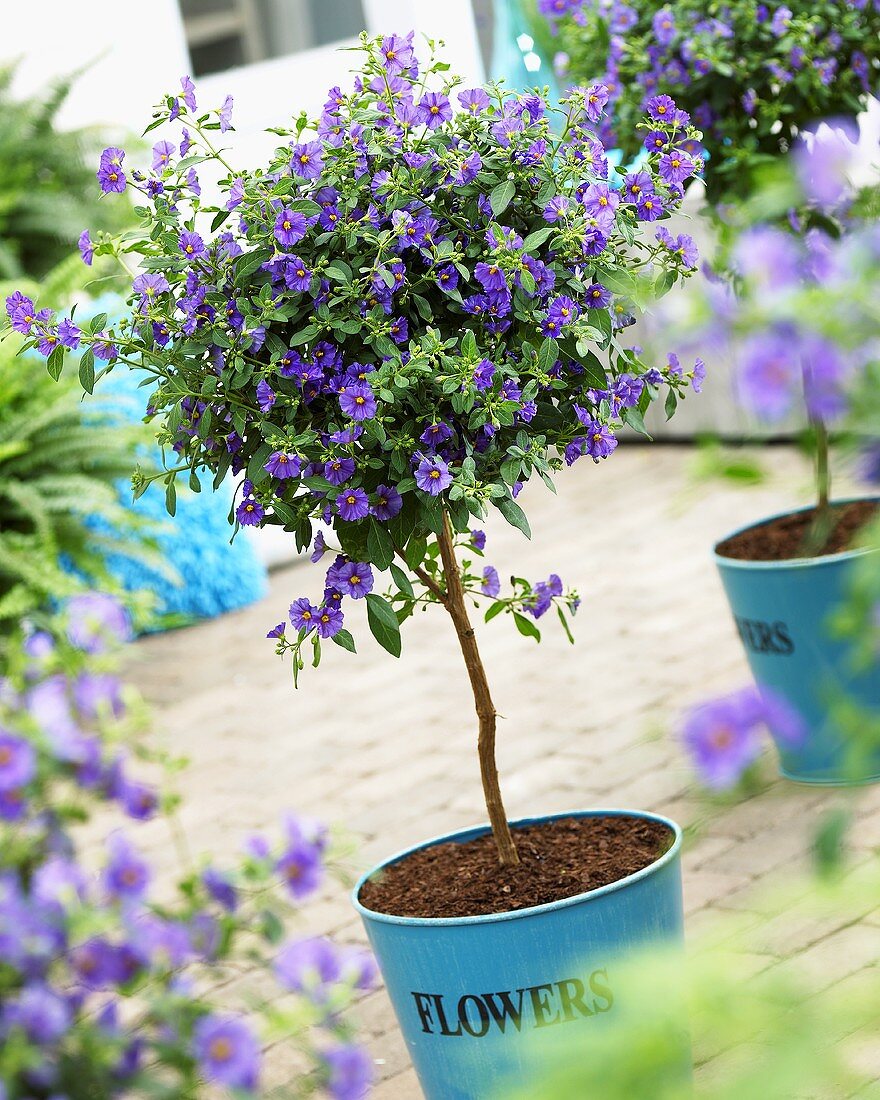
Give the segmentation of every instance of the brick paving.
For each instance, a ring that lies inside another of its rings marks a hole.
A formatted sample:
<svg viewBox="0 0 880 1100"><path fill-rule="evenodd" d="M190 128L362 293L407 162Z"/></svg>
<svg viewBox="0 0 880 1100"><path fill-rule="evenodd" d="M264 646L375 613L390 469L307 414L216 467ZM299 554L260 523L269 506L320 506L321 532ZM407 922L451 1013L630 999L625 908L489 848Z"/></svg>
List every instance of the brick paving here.
<svg viewBox="0 0 880 1100"><path fill-rule="evenodd" d="M844 977L878 966L880 923L876 912L859 921L761 919L760 887L809 864L810 829L824 809L846 803L856 816L855 858L868 859L880 842L880 787L846 793L801 787L777 780L770 751L763 763L762 782L748 800L708 800L699 793L673 732L682 708L714 692L739 687L748 673L710 554L711 542L739 524L807 500L810 479L801 459L785 447L767 451L773 477L758 489L693 484L688 473L693 455L689 448L628 445L597 468L585 460L560 476L558 497L532 486L525 497L535 537L529 543L497 517L488 524L488 562L536 580L556 571L583 596L573 648L549 616L540 648L501 618L477 629L499 712L499 760L508 811L512 817L594 806L640 807L666 813L690 828L683 862L689 933L706 928L720 911L750 916L760 932L748 964L754 971L802 955L805 963ZM319 593L320 570L303 561L273 573L270 595L259 605L200 626L139 642L132 675L154 708L152 743L188 755L182 821L192 848L221 854L251 830L272 827L286 808L337 823L360 837L351 869L360 869L410 843L483 820L471 699L455 638L440 609L417 615L405 625L403 657L397 662L377 647L355 614L356 658L330 645L321 670L306 669L295 694L289 672L263 637L297 595ZM363 998L357 1014L377 1062L376 1100L417 1100L421 1095L383 990ZM333 884L303 914L304 928L354 942L364 939L343 885ZM294 1072L289 1053L281 1046L270 1053L270 1079L281 1085ZM147 834L161 860L167 839L157 828ZM880 1079L880 1056L867 1044L867 1063Z"/></svg>

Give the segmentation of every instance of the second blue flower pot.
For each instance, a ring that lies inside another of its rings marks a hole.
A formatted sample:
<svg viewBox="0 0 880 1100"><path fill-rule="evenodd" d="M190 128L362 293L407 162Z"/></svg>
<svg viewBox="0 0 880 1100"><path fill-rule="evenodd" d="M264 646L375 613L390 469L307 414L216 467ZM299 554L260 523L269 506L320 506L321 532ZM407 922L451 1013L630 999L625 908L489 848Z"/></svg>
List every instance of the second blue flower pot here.
<svg viewBox="0 0 880 1100"><path fill-rule="evenodd" d="M562 818L594 816L636 816L665 824L670 830L670 848L650 866L615 883L557 902L501 914L456 918L407 918L367 910L358 899L363 883L382 869L377 867L357 883L352 899L362 918L427 1100L502 1100L515 1092L539 1098L543 1082L573 1058L588 1056L585 1046L606 1020L613 1019L617 988L615 964L637 949L653 943L680 943L683 933L680 867L681 830L673 822L653 814L616 810L596 810L514 822L514 828ZM485 826L437 838L420 847L470 840L489 831ZM417 849L411 849L388 860L382 867L399 861Z"/></svg>
<svg viewBox="0 0 880 1100"><path fill-rule="evenodd" d="M782 775L801 782L824 784L845 784L880 780L880 746L864 746L838 728L834 718L834 701L843 698L880 713L880 660L870 670L855 670L848 641L832 637L828 620L847 598L856 558L870 552L880 561L878 551L858 549L820 557L770 561L749 561L720 556L716 548L715 559L755 681L781 695L800 716L806 726L806 737L797 746L775 735ZM729 538L760 524L751 524L732 533Z"/></svg>

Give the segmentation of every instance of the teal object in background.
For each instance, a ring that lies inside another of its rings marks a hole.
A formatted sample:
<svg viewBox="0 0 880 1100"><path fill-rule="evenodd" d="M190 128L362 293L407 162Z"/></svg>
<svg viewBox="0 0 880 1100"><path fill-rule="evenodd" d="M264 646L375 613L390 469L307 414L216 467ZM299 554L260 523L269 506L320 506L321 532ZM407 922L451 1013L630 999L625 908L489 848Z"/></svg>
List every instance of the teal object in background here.
<svg viewBox="0 0 880 1100"><path fill-rule="evenodd" d="M561 818L599 816L633 816L662 823L670 829L674 841L669 850L649 867L616 883L554 903L496 915L455 918L408 918L372 912L357 900L366 879L418 849L452 841L463 842L488 832L487 825L447 835L397 855L358 881L352 899L363 920L427 1100L501 1100L516 1090L539 1098L542 1081L573 1058L589 1057L589 1042L615 1014L615 962L650 944L679 945L683 936L680 865L681 831L673 822L653 814L619 810L595 810L516 821L513 826L527 826ZM689 1056L683 1057L683 1072L689 1072Z"/></svg>
<svg viewBox="0 0 880 1100"><path fill-rule="evenodd" d="M520 91L549 85L551 102L558 100L560 93L552 66L552 59L543 55L535 36L535 29L526 17L520 0L493 0L493 24L490 75L493 80L504 80L507 87Z"/></svg>
<svg viewBox="0 0 880 1100"><path fill-rule="evenodd" d="M855 560L866 553L875 554L880 568L880 551L854 550L822 557L774 561L746 561L720 556L716 551L714 556L755 681L783 696L804 720L808 734L798 747L774 735L782 775L799 782L831 785L880 780L880 746L864 749L842 733L834 722L833 703L840 695L880 716L880 658L870 670L854 671L849 642L830 636L828 619L846 601ZM757 525L751 524L732 533L728 538Z"/></svg>

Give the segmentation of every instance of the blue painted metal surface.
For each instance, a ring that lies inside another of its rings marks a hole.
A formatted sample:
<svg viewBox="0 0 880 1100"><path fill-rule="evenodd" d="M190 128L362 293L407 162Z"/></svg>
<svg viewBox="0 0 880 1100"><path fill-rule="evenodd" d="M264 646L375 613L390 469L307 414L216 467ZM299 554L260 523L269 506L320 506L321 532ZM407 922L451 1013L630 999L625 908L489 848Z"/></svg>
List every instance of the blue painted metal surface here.
<svg viewBox="0 0 880 1100"><path fill-rule="evenodd" d="M371 912L357 900L362 884L381 867L364 876L354 889L353 901L362 918L427 1100L500 1100L517 1089L539 1096L540 1084L557 1068L573 1057L585 1056L591 1037L615 1016L615 963L649 943L679 944L683 934L680 864L681 831L673 822L653 814L619 810L594 810L514 822L517 827L561 818L614 815L636 816L667 824L674 837L671 848L649 867L614 884L555 903L492 916L426 919L399 917ZM437 838L393 857L381 866L398 862L411 852L443 842L469 840L489 830L484 826Z"/></svg>
<svg viewBox="0 0 880 1100"><path fill-rule="evenodd" d="M869 670L855 671L847 640L831 637L828 619L846 599L855 560L864 553L879 554L872 550L856 550L821 557L768 562L754 562L714 556L755 681L781 694L799 713L807 726L807 737L797 747L774 735L783 775L800 782L834 784L880 780L880 747L866 748L846 736L834 722L833 701L842 695L880 713L880 660Z"/></svg>

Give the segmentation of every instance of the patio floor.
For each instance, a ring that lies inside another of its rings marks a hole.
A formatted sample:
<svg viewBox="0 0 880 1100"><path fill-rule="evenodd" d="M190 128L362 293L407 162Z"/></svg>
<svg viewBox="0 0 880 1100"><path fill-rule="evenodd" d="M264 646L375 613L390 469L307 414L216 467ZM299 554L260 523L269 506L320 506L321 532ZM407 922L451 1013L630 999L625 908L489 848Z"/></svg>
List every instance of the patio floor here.
<svg viewBox="0 0 880 1100"><path fill-rule="evenodd" d="M508 811L512 817L592 806L642 807L667 814L695 829L684 855L685 904L690 930L704 926L715 911L748 909L755 892L779 874L808 865L811 828L823 809L847 799L857 817L854 859L865 859L880 843L880 785L849 795L777 781L769 754L763 765L768 782L747 800L722 805L702 798L674 732L686 705L746 682L747 668L710 555L711 542L737 525L806 500L810 475L801 458L784 447L764 451L773 477L756 490L694 483L687 474L694 457L691 448L629 445L596 468L585 459L560 477L558 497L532 486L524 494L534 534L531 543L497 517L488 524L487 562L537 581L556 571L583 596L572 648L548 615L542 645L521 637L503 617L477 629L501 722L499 760ZM350 616L360 655L327 646L326 667L305 670L295 694L288 669L263 637L297 595L318 596L323 573L306 562L273 573L270 596L260 604L213 622L138 642L132 676L154 708L153 743L188 755L182 820L193 850L237 850L245 833L275 826L286 808L343 825L360 837L353 871L423 838L483 820L471 699L455 639L438 608L405 624L403 657L396 662L375 645L357 615ZM839 977L878 964L880 921L876 912L858 923L812 925L771 937L751 963L757 970L792 955L839 960ZM417 1100L421 1095L383 990L363 998L358 1015L377 1062L377 1100ZM343 886L333 883L303 912L303 928L354 942L364 938ZM292 1072L288 1053L277 1047L269 1056L271 1082L282 1085ZM147 835L156 852L172 866L167 837L154 822ZM873 1068L880 1079L880 1054L875 1047Z"/></svg>

